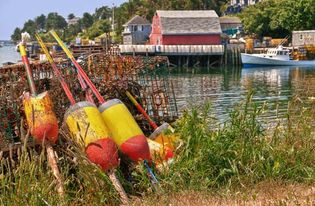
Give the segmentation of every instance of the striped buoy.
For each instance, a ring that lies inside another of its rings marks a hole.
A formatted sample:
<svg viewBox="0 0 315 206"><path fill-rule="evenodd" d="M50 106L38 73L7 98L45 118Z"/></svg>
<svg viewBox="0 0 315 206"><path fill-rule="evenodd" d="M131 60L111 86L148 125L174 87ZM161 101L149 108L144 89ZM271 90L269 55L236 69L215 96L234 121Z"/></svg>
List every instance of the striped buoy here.
<svg viewBox="0 0 315 206"><path fill-rule="evenodd" d="M95 105L91 102L83 101L84 102L79 102L71 106L67 111L65 115L65 121L68 127L70 132L75 139L79 142L84 144L86 153L90 161L98 165L105 171L116 167L119 165L118 154L117 148L114 141L110 137L110 133L104 122L100 113Z"/></svg>
<svg viewBox="0 0 315 206"><path fill-rule="evenodd" d="M111 132L113 139L118 146L120 150L132 160L136 162L142 160L151 160L149 148L148 144L147 139L126 106L118 99L112 99L103 104L98 108L101 114L105 123Z"/></svg>

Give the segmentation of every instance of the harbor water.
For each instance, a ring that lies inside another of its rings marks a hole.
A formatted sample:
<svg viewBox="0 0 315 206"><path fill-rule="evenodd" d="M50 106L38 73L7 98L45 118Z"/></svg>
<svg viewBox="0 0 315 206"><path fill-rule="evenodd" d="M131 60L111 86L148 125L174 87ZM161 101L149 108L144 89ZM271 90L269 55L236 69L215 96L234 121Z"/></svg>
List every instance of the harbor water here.
<svg viewBox="0 0 315 206"><path fill-rule="evenodd" d="M227 118L231 110L239 103L245 100L249 91L254 91L253 100L260 104L266 104L267 108L267 112L263 116L265 120L273 120L279 117L284 117L286 113L289 101L293 98L297 97L315 102L315 72L315 68L283 67L240 68L225 68L190 68L172 69L165 74L173 83L175 95L177 102L177 106L180 113L191 105L200 105L207 101L211 103L214 112L219 119L223 120ZM5 62L16 62L20 60L19 53L16 52L14 46L5 46L0 48L0 66Z"/></svg>
<svg viewBox="0 0 315 206"><path fill-rule="evenodd" d="M261 105L266 105L266 112L261 116L266 123L273 122L277 119L285 119L289 102L294 99L298 99L307 102L315 101L315 68L281 67L264 67L260 68L214 68L208 69L204 68L188 69L175 69L169 74L169 78L172 79L173 83L179 111L182 111L192 105L201 105L208 100L212 105L213 111L220 121L227 119L230 112L238 104L245 101L248 93L253 90L253 101Z"/></svg>
<svg viewBox="0 0 315 206"><path fill-rule="evenodd" d="M15 51L15 46L13 45L9 46L6 46L0 47L0 67L6 62L10 62L14 63L18 62L21 58L18 52Z"/></svg>

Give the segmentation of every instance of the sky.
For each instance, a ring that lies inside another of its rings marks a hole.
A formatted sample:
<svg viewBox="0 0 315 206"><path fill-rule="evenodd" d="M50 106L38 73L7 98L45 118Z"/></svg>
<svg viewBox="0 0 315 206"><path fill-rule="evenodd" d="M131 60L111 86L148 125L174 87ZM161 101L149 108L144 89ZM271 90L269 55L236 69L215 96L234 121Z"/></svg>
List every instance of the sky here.
<svg viewBox="0 0 315 206"><path fill-rule="evenodd" d="M46 15L51 12L57 12L66 18L68 14L72 13L76 16L82 17L83 12L89 12L94 13L95 9L102 6L107 6L112 7L113 5L117 6L124 2L128 0L0 0L0 40L9 40L11 35L16 27L23 28L24 22L29 19L33 19L37 16L44 14Z"/></svg>

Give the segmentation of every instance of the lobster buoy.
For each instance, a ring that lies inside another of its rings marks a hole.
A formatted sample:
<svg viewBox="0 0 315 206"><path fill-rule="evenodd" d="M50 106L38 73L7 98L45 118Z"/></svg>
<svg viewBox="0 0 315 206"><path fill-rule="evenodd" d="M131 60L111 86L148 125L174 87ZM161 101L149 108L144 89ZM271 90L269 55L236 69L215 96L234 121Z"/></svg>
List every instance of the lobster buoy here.
<svg viewBox="0 0 315 206"><path fill-rule="evenodd" d="M178 136L174 134L174 130L168 123L164 123L156 129L155 130L149 137L149 139L153 140L161 144L166 146L172 150L176 149L175 148L174 146L176 141L178 140Z"/></svg>
<svg viewBox="0 0 315 206"><path fill-rule="evenodd" d="M85 147L85 151L89 160L94 163L98 165L105 171L109 170L118 166L119 164L118 155L118 151L115 143L110 137L110 133L104 122L101 115L96 106L92 103L85 101L79 102L71 106L67 111L65 115L65 121L67 125L72 136L79 142L83 143Z"/></svg>
<svg viewBox="0 0 315 206"><path fill-rule="evenodd" d="M168 147L160 143L150 139L147 139L151 155L153 162L155 162L157 165L164 162L169 160L173 158L174 156L173 150Z"/></svg>
<svg viewBox="0 0 315 206"><path fill-rule="evenodd" d="M23 105L27 123L30 130L31 135L35 138L38 143L41 143L44 139L49 141L49 142L54 144L58 138L58 121L53 111L53 105L48 93L49 92L44 92L38 95L34 96L27 92L24 94Z"/></svg>
<svg viewBox="0 0 315 206"><path fill-rule="evenodd" d="M118 146L122 153L129 157L132 160L136 162L142 160L151 160L149 148L148 144L147 139L126 106L118 99L112 99L103 104L99 107L99 111L100 111L104 121L111 132L113 139Z"/></svg>

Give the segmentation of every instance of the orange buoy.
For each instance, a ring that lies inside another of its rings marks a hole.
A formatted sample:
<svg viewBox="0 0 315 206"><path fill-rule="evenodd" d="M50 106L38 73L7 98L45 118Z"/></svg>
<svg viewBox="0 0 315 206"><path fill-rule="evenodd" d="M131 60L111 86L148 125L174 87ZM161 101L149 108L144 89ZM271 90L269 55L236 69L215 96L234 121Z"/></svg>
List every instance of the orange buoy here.
<svg viewBox="0 0 315 206"><path fill-rule="evenodd" d="M172 149L160 143L150 139L147 139L151 155L153 162L155 162L158 166L161 162L162 163L171 159L174 157L174 153L173 153Z"/></svg>
<svg viewBox="0 0 315 206"><path fill-rule="evenodd" d="M31 135L35 138L37 142L42 142L44 138L53 144L57 141L58 137L58 122L56 117L53 111L51 99L50 98L48 92L44 92L38 95L32 95L28 92L24 94L23 104L27 122L28 126L29 126Z"/></svg>
<svg viewBox="0 0 315 206"><path fill-rule="evenodd" d="M104 122L100 113L95 105L91 102L83 101L84 102L79 102L71 106L67 111L65 115L65 121L67 125L72 136L79 142L83 143L85 147L86 154L90 161L98 165L105 171L117 167L119 164L118 155L118 151L115 143L110 137L110 133Z"/></svg>
<svg viewBox="0 0 315 206"><path fill-rule="evenodd" d="M118 146L120 150L132 160L136 162L142 160L151 160L149 148L148 144L147 139L138 125L132 115L124 104L120 100L116 99L112 99L103 104L98 108L101 114L105 123L111 132L113 139Z"/></svg>

